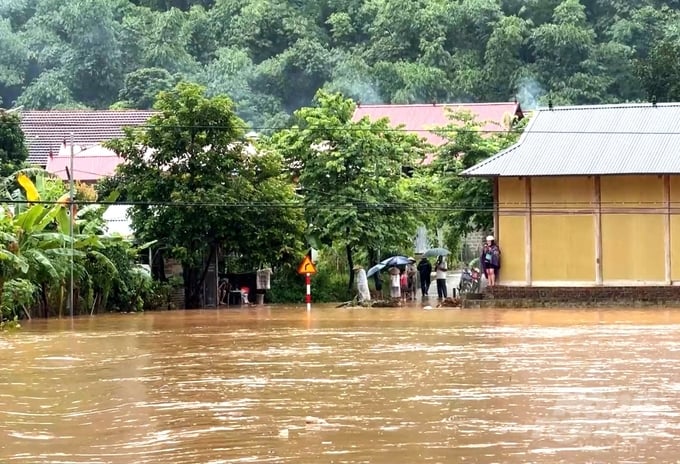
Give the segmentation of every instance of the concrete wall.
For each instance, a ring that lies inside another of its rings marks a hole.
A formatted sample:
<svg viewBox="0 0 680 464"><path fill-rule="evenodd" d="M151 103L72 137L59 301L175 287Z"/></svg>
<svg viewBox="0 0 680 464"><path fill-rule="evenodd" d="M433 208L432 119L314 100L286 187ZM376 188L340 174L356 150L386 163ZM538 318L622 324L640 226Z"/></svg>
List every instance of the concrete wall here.
<svg viewBox="0 0 680 464"><path fill-rule="evenodd" d="M497 184L496 234L502 253L501 284L520 286L669 285L680 279L680 176L589 176L518 178L499 178Z"/></svg>

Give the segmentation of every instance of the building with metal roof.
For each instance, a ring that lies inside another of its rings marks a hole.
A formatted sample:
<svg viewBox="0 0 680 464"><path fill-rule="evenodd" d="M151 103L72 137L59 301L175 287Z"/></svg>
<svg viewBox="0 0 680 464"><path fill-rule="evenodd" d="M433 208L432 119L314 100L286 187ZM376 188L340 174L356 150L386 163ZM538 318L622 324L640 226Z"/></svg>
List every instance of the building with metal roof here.
<svg viewBox="0 0 680 464"><path fill-rule="evenodd" d="M462 176L490 178L493 183L493 200L495 236L502 250L500 284L509 286L670 286L680 282L680 104L626 104L541 109L535 113L517 144L464 171Z"/></svg>
<svg viewBox="0 0 680 464"><path fill-rule="evenodd" d="M677 152L680 141L680 104L632 104L628 105L615 105L568 107L538 110L532 117L518 143L487 160L463 172L463 175L488 177L501 176L557 176L566 175L659 174L680 173L680 157Z"/></svg>

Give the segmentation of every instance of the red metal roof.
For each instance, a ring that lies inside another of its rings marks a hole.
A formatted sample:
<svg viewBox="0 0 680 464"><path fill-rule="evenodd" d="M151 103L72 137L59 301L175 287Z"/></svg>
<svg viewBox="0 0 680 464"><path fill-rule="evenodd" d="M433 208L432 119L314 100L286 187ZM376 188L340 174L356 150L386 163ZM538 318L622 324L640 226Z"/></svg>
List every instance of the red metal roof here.
<svg viewBox="0 0 680 464"><path fill-rule="evenodd" d="M28 159L29 163L46 167L50 153L57 155L64 142L71 144L71 134L73 134L73 143L83 148L87 148L123 135L122 127L137 126L145 124L155 112L151 111L125 110L104 110L100 111L24 111L20 113L21 121L20 125L25 135L29 153Z"/></svg>
<svg viewBox="0 0 680 464"><path fill-rule="evenodd" d="M124 161L112 151L98 145L75 153L73 159L73 176L74 180L85 182L94 182L102 178L112 176L115 172L115 168ZM68 180L67 168L70 169L70 146L62 146L61 154L48 157L47 161L46 170L64 180Z"/></svg>
<svg viewBox="0 0 680 464"><path fill-rule="evenodd" d="M432 145L439 146L445 144L445 139L429 131L439 127L445 126L451 123L447 114L447 108L454 111L463 110L469 111L476 116L476 121L487 123L481 129L490 133L501 130L504 125L504 120L509 116L515 116L519 119L524 118L519 102L507 102L505 103L458 103L436 104L386 105L358 105L353 116L353 120L358 120L366 116L373 120L387 117L393 126L403 125L407 131L411 131L424 138ZM424 164L429 164L430 160L426 160Z"/></svg>

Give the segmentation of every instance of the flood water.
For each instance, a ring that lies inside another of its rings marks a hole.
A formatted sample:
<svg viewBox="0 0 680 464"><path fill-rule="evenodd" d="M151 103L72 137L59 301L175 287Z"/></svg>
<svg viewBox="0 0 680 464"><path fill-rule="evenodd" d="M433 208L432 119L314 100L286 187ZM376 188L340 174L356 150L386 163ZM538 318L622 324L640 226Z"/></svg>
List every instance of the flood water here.
<svg viewBox="0 0 680 464"><path fill-rule="evenodd" d="M303 308L149 313L26 323L20 332L0 334L0 463L389 463L628 463L675 462L680 441L680 312L660 310L555 310L513 311L507 310L337 309L315 307L309 316Z"/></svg>

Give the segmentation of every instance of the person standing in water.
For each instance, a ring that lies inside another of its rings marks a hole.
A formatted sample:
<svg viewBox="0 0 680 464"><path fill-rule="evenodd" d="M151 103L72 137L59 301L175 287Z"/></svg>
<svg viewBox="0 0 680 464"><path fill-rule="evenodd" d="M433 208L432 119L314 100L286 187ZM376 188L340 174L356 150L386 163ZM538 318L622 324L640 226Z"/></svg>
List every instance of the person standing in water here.
<svg viewBox="0 0 680 464"><path fill-rule="evenodd" d="M370 293L366 271L362 267L357 265L353 268L356 274L356 281L358 294L359 298L359 302L371 301Z"/></svg>
<svg viewBox="0 0 680 464"><path fill-rule="evenodd" d="M500 249L496 243L494 236L490 235L486 237L486 242L484 245L480 259L483 274L485 275L489 286L495 287L500 267L500 256L501 254Z"/></svg>
<svg viewBox="0 0 680 464"><path fill-rule="evenodd" d="M417 267L419 274L422 297L424 298L428 296L431 280L432 266L429 261L426 257L422 257L422 258Z"/></svg>
<svg viewBox="0 0 680 464"><path fill-rule="evenodd" d="M442 256L438 256L435 266L437 288L438 296L440 300L447 298L447 287L446 283L447 275L447 270L448 270L446 262Z"/></svg>
<svg viewBox="0 0 680 464"><path fill-rule="evenodd" d="M396 267L391 267L389 271L390 277L390 295L392 299L401 299L401 287L400 270Z"/></svg>

